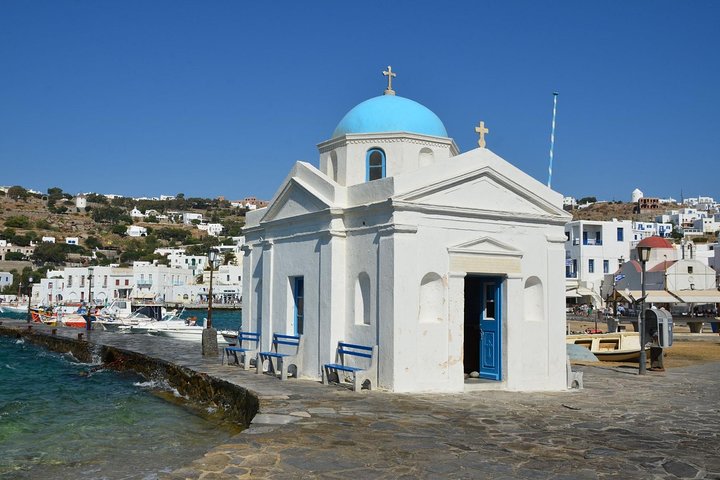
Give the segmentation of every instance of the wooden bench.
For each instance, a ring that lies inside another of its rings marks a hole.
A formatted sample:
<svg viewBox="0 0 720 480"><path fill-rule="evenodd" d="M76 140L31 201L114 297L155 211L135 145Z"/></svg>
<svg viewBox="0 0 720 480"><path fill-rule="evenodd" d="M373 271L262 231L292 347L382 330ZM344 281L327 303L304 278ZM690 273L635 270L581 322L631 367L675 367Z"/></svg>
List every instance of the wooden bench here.
<svg viewBox="0 0 720 480"><path fill-rule="evenodd" d="M352 383L354 392L362 389L363 385L367 382L369 391L377 386L377 362L378 346L367 346L347 343L340 341L337 348L336 363L325 364L322 371L324 384L328 384L330 380L331 375L335 377L340 384L340 372L346 372L352 375ZM358 363L364 363L366 366L358 366Z"/></svg>
<svg viewBox="0 0 720 480"><path fill-rule="evenodd" d="M260 334L256 332L247 332L239 331L236 345L230 345L224 349L221 364L223 364L226 355L228 358L228 363L230 363L230 356L233 356L236 364L240 365L240 359L241 357L244 370L249 370L251 359L255 359L259 350ZM244 346L244 344L249 346Z"/></svg>
<svg viewBox="0 0 720 480"><path fill-rule="evenodd" d="M274 333L271 350L257 353L256 367L258 375L263 373L265 361L268 361L268 372L276 375L279 370L281 380L286 380L290 366L294 366L294 375L297 379L302 363L304 339L299 335L288 335Z"/></svg>

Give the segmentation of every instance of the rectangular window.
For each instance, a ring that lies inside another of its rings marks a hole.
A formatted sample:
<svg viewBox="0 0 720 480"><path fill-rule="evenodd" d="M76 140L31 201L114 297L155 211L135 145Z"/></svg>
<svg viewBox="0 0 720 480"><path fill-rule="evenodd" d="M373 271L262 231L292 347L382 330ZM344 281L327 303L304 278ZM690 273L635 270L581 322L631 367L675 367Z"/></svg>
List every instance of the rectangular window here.
<svg viewBox="0 0 720 480"><path fill-rule="evenodd" d="M85 283L85 275L82 275L80 278L80 286L81 288L84 287Z"/></svg>
<svg viewBox="0 0 720 480"><path fill-rule="evenodd" d="M607 274L608 272L609 274L609 260L603 260L603 273Z"/></svg>
<svg viewBox="0 0 720 480"><path fill-rule="evenodd" d="M594 259L589 259L588 262L588 269L589 273L594 273Z"/></svg>
<svg viewBox="0 0 720 480"><path fill-rule="evenodd" d="M304 277L300 276L295 277L291 277L292 282L291 283L293 291L294 309L294 323L293 330L295 335L302 335L304 331Z"/></svg>
<svg viewBox="0 0 720 480"><path fill-rule="evenodd" d="M129 279L125 279L125 286L129 286Z"/></svg>
<svg viewBox="0 0 720 480"><path fill-rule="evenodd" d="M118 286L120 285L120 279L116 279L115 281L115 285Z"/></svg>
<svg viewBox="0 0 720 480"><path fill-rule="evenodd" d="M617 241L624 241L624 231L623 227L618 227L617 230Z"/></svg>

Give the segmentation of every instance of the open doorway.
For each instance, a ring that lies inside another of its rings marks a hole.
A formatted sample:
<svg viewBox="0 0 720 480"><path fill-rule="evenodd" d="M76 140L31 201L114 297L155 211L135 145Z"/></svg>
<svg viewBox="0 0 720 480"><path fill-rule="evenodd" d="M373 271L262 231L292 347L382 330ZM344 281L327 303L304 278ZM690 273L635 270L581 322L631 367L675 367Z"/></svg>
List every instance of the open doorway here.
<svg viewBox="0 0 720 480"><path fill-rule="evenodd" d="M502 313L501 296L503 280L499 277L493 277L469 275L465 277L464 328L464 370L466 374L478 371L480 378L491 380L502 380L502 375L501 367L502 363Z"/></svg>

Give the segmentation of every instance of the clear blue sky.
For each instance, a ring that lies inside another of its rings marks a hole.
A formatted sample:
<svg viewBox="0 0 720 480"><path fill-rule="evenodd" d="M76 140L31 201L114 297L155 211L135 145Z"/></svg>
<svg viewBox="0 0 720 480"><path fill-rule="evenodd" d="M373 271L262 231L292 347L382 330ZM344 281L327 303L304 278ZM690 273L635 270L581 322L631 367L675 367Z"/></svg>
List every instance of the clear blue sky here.
<svg viewBox="0 0 720 480"><path fill-rule="evenodd" d="M546 183L553 90L560 91L553 188L567 195L628 200L635 186L650 196L709 195L720 198L720 1L487 2L320 2L4 0L0 4L0 185L19 184L41 190L57 185L69 192L92 191L130 195L177 194L239 198L249 195L270 199L296 159L317 164L316 144L329 138L341 117L357 103L382 93L385 82L380 72L390 63L398 74L393 85L399 94L424 104L440 117L462 152L476 147L474 127L480 119L490 128L487 147L536 178Z"/></svg>

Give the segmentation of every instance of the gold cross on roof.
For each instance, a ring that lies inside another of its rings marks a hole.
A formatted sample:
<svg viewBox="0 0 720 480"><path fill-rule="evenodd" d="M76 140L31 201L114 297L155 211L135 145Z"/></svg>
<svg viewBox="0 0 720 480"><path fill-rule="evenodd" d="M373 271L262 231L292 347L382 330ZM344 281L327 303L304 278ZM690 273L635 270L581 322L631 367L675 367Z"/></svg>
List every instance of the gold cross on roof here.
<svg viewBox="0 0 720 480"><path fill-rule="evenodd" d="M395 95L395 91L392 88L392 77L396 77L396 73L392 72L392 70L391 66L387 66L387 71L382 72L384 76L388 77L388 86L386 90L384 92L385 95Z"/></svg>
<svg viewBox="0 0 720 480"><path fill-rule="evenodd" d="M485 134L489 133L489 130L485 127L484 122L485 121L480 121L479 126L475 128L476 133L478 133L480 137L478 143L481 149L486 147Z"/></svg>

